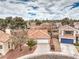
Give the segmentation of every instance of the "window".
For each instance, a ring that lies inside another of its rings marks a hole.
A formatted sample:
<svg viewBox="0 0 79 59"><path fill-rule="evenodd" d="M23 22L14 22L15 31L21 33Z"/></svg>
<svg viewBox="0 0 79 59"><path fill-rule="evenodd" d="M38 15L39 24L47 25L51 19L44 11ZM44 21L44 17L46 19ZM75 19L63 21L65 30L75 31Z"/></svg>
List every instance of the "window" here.
<svg viewBox="0 0 79 59"><path fill-rule="evenodd" d="M65 31L64 34L73 34L73 31Z"/></svg>
<svg viewBox="0 0 79 59"><path fill-rule="evenodd" d="M10 42L8 42L8 48L10 48Z"/></svg>
<svg viewBox="0 0 79 59"><path fill-rule="evenodd" d="M3 54L1 53L0 53L1 56Z"/></svg>
<svg viewBox="0 0 79 59"><path fill-rule="evenodd" d="M0 49L2 49L2 45L0 45Z"/></svg>

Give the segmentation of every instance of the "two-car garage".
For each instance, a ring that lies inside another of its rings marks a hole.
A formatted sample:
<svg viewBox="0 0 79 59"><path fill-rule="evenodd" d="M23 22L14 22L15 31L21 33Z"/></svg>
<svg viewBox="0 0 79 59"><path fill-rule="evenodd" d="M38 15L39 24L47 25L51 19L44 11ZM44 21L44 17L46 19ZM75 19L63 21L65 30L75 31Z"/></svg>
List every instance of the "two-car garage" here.
<svg viewBox="0 0 79 59"><path fill-rule="evenodd" d="M61 43L72 44L73 44L74 40L74 39L62 38L61 39Z"/></svg>

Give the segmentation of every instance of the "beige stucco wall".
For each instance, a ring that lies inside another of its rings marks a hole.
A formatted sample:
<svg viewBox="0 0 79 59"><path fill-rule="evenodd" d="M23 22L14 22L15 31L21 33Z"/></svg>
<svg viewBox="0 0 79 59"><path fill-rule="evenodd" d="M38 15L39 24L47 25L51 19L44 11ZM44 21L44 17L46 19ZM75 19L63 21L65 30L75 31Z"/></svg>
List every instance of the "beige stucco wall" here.
<svg viewBox="0 0 79 59"><path fill-rule="evenodd" d="M0 49L0 53L3 55L5 55L9 50L8 46L8 42L2 43L4 42L0 42L0 45L2 45L2 49Z"/></svg>
<svg viewBox="0 0 79 59"><path fill-rule="evenodd" d="M4 52L4 50L2 49L0 49L0 53L3 54ZM0 42L0 46L1 44L3 49L3 44L4 43Z"/></svg>
<svg viewBox="0 0 79 59"><path fill-rule="evenodd" d="M6 42L3 44L3 48L4 52L3 55L5 55L9 50L8 46L8 42Z"/></svg>

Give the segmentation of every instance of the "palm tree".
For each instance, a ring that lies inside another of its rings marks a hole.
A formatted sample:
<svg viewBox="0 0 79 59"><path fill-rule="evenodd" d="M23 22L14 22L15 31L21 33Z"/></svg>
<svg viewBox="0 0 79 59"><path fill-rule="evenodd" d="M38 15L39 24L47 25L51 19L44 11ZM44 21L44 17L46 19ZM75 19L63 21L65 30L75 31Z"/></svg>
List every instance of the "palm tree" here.
<svg viewBox="0 0 79 59"><path fill-rule="evenodd" d="M33 39L29 39L26 44L28 45L29 49L29 50L33 50L31 49L38 43Z"/></svg>

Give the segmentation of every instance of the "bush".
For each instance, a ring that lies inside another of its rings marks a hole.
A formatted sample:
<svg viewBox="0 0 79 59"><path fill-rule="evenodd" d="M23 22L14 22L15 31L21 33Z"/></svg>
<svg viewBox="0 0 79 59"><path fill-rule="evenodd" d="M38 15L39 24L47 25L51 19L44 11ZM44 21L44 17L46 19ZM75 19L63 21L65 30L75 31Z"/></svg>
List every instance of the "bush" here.
<svg viewBox="0 0 79 59"><path fill-rule="evenodd" d="M29 39L26 44L28 45L30 51L31 49L32 51L32 47L33 47L38 43L33 39Z"/></svg>
<svg viewBox="0 0 79 59"><path fill-rule="evenodd" d="M75 46L79 46L79 43L74 43Z"/></svg>

